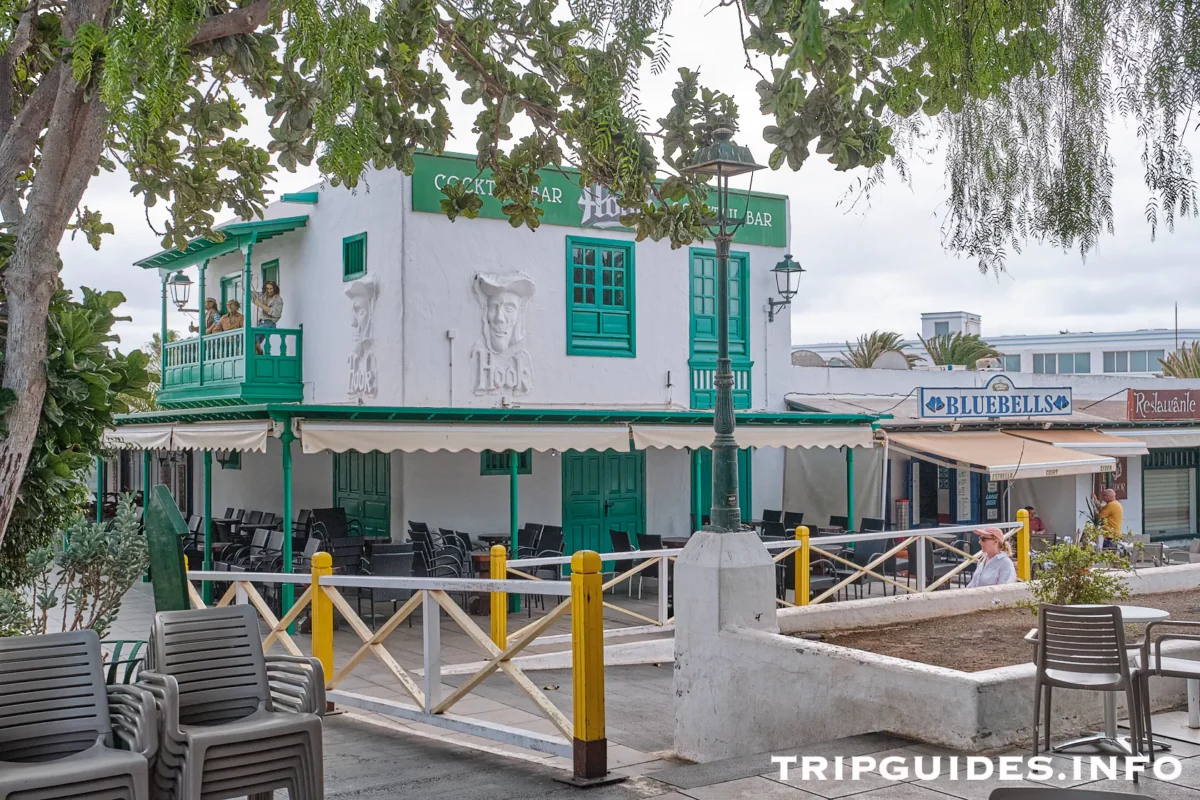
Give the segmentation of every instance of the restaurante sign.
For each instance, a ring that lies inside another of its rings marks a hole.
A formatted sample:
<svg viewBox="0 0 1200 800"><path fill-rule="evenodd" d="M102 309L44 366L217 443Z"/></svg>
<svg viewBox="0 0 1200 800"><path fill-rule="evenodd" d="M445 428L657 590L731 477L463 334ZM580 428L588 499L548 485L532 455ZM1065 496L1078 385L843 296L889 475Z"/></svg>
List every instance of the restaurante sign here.
<svg viewBox="0 0 1200 800"><path fill-rule="evenodd" d="M1127 416L1130 421L1149 420L1193 420L1200 419L1200 392L1183 389L1153 390L1144 390L1128 389L1127 394Z"/></svg>
<svg viewBox="0 0 1200 800"><path fill-rule="evenodd" d="M1073 408L1072 391L1070 387L1044 388L1016 388L1008 376L996 375L981 387L920 388L920 418L940 419L985 419L1011 417L1042 417L1071 415Z"/></svg>
<svg viewBox="0 0 1200 800"><path fill-rule="evenodd" d="M570 169L540 171L541 184L533 190L537 201L544 213L541 219L544 224L583 228L595 228L628 231L619 221L624 212L615 198L602 186L593 186L583 190L576 184L577 173ZM448 184L463 183L480 195L483 205L479 212L480 217L508 220L500 202L492 196L494 185L490 170L479 170L473 157L454 154L436 156L418 152L414 157L415 167L412 177L412 209L416 211L441 214L442 187ZM758 193L751 194L747 202L746 194L734 192L730 196L730 216L735 219L745 218L744 223L735 234L734 242L742 244L787 247L787 200L782 196Z"/></svg>

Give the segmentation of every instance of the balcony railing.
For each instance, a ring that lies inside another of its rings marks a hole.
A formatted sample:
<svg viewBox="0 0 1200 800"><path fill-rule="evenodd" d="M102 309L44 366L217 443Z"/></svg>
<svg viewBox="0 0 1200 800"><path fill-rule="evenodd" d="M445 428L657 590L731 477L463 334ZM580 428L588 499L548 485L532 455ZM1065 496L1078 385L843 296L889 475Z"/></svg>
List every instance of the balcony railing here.
<svg viewBox="0 0 1200 800"><path fill-rule="evenodd" d="M697 365L693 363L691 367L691 409L711 409L715 407L715 365ZM734 383L732 391L735 409L748 409L752 407L751 378L752 365L733 364L732 368Z"/></svg>
<svg viewBox="0 0 1200 800"><path fill-rule="evenodd" d="M162 386L157 399L158 404L167 407L212 402L236 403L240 402L297 401L302 399L302 329L254 328L249 331L249 343L246 330L235 330L168 343L164 349L162 364Z"/></svg>

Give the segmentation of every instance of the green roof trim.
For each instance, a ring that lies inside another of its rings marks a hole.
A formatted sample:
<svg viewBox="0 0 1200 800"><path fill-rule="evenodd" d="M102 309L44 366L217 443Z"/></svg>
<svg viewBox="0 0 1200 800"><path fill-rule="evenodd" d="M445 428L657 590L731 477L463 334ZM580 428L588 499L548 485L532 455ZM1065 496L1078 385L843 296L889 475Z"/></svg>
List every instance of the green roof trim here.
<svg viewBox="0 0 1200 800"><path fill-rule="evenodd" d="M270 403L266 404L166 410L118 415L115 420L117 426L158 423L300 418L318 420L352 420L386 422L443 422L551 424L601 424L712 425L712 411L651 411L612 409L454 408L365 406ZM874 425L881 419L890 419L890 415L807 413L796 412L736 412L737 425L756 426L833 425Z"/></svg>
<svg viewBox="0 0 1200 800"><path fill-rule="evenodd" d="M307 215L276 219L233 223L221 226L213 231L225 236L220 242L206 237L199 237L190 241L184 250L165 250L135 262L134 265L146 269L182 269L242 249L245 245L261 242L306 226L308 219Z"/></svg>
<svg viewBox="0 0 1200 800"><path fill-rule="evenodd" d="M315 205L319 203L319 192L315 191L292 193L285 193L281 195L280 201L286 203L293 203Z"/></svg>

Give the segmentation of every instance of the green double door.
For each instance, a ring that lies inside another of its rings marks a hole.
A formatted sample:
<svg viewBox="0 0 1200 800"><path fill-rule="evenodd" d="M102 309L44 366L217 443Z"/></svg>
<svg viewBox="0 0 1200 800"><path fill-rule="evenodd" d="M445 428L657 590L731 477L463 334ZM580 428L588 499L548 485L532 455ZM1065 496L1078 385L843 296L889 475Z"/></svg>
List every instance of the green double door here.
<svg viewBox="0 0 1200 800"><path fill-rule="evenodd" d="M564 553L569 554L585 548L599 552L611 552L610 531L615 530L637 534L645 531L645 461L643 452L621 453L610 451L600 452L592 450L583 452L569 451L562 454Z"/></svg>
<svg viewBox="0 0 1200 800"><path fill-rule="evenodd" d="M334 506L346 509L347 519L359 521L365 536L390 538L390 454L375 451L364 453L350 451L334 454Z"/></svg>

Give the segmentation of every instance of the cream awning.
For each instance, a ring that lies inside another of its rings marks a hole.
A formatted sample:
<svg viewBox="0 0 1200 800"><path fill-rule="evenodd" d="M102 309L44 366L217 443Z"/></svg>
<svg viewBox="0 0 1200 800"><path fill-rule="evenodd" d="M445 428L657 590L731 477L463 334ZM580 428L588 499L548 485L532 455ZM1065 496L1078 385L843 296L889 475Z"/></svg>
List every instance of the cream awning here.
<svg viewBox="0 0 1200 800"><path fill-rule="evenodd" d="M172 428L171 424L158 424L156 425L133 425L105 430L103 438L104 446L108 448L147 450L170 449L171 444Z"/></svg>
<svg viewBox="0 0 1200 800"><path fill-rule="evenodd" d="M231 450L265 452L267 440L271 432L271 422L267 420L255 420L251 421L178 424L174 426L172 434L172 449L181 450Z"/></svg>
<svg viewBox="0 0 1200 800"><path fill-rule="evenodd" d="M1116 471L1115 458L1056 446L999 432L963 432L949 433L890 433L888 439L893 449L951 468L968 470L988 475L989 480L1007 480Z"/></svg>
<svg viewBox="0 0 1200 800"><path fill-rule="evenodd" d="M332 422L301 420L299 424L303 452L310 453L325 451L342 452L353 450L363 452L470 451L474 452L516 450L613 450L624 452L629 451L629 428L623 424L603 425L461 424L361 422Z"/></svg>
<svg viewBox="0 0 1200 800"><path fill-rule="evenodd" d="M1200 428L1137 429L1136 431L1128 430L1113 431L1119 435L1133 437L1142 442L1149 448L1175 448L1200 447Z"/></svg>
<svg viewBox="0 0 1200 800"><path fill-rule="evenodd" d="M803 425L756 426L746 425L736 428L735 434L739 447L827 448L856 447L873 447L873 430L868 426L844 427L833 426ZM711 446L714 435L712 426L668 425L635 425L631 426L635 449L703 448Z"/></svg>
<svg viewBox="0 0 1200 800"><path fill-rule="evenodd" d="M1065 429L1051 430L1016 430L1004 431L1009 435L1042 442L1066 449L1085 451L1092 454L1119 457L1146 455L1149 451L1145 443L1137 439L1116 436L1093 430Z"/></svg>

